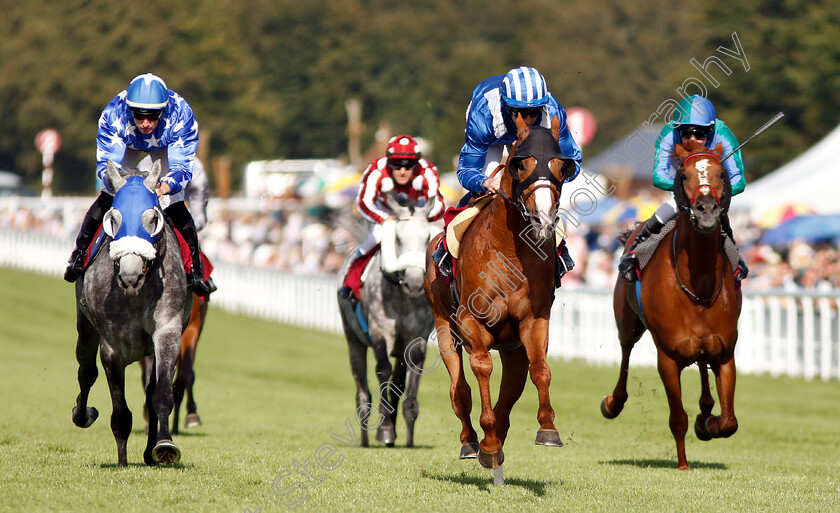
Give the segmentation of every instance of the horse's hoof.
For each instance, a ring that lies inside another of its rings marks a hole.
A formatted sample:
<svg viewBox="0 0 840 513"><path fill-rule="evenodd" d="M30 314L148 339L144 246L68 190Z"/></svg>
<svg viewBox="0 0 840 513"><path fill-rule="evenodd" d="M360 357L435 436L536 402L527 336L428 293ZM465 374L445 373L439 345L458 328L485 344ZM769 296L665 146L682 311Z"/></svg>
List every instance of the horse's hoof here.
<svg viewBox="0 0 840 513"><path fill-rule="evenodd" d="M72 419L74 424L81 428L87 428L91 426L97 419L99 415L98 410L94 407L88 407L86 410L86 416L84 420L80 419L77 420L78 407L74 405L72 413Z"/></svg>
<svg viewBox="0 0 840 513"><path fill-rule="evenodd" d="M545 429L539 429L535 441L535 445L553 446L560 447L564 446L558 433L556 430Z"/></svg>
<svg viewBox="0 0 840 513"><path fill-rule="evenodd" d="M396 440L396 436L395 431L393 427L388 428L384 428L380 427L377 431L376 439L378 442L385 443L387 446L392 447Z"/></svg>
<svg viewBox="0 0 840 513"><path fill-rule="evenodd" d="M494 469L500 467L504 461L504 454L502 449L494 453L487 453L480 449L479 448L478 456L478 460L482 467L490 469Z"/></svg>
<svg viewBox="0 0 840 513"><path fill-rule="evenodd" d="M694 430L696 435L699 440L704 441L708 441L712 439L712 436L708 429L708 417L701 427L700 422L700 415L698 415L695 422L694 426Z"/></svg>
<svg viewBox="0 0 840 513"><path fill-rule="evenodd" d="M185 427L194 427L202 425L202 421L197 413L190 413L186 416L185 423Z"/></svg>
<svg viewBox="0 0 840 513"><path fill-rule="evenodd" d="M608 419L612 419L617 417L623 409L623 405L614 413L609 410L607 406L607 400L609 396L604 396L601 402L600 407L601 412L604 417Z"/></svg>
<svg viewBox="0 0 840 513"><path fill-rule="evenodd" d="M180 460L181 454L180 449L170 440L165 440L158 442L152 451L152 456L155 462L165 464L172 464L176 463Z"/></svg>
<svg viewBox="0 0 840 513"><path fill-rule="evenodd" d="M478 457L478 453L480 448L478 443L467 443L462 446L459 459L474 459Z"/></svg>

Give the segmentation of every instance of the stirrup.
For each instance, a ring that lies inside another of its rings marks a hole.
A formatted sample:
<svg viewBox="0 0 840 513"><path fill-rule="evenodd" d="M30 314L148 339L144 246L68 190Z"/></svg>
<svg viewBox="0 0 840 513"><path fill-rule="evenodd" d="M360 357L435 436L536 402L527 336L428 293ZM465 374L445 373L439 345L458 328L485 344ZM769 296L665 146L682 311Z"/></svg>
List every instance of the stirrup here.
<svg viewBox="0 0 840 513"><path fill-rule="evenodd" d="M85 251L80 249L76 248L71 255L69 262L64 275L64 280L73 284L79 277L84 269L84 259Z"/></svg>
<svg viewBox="0 0 840 513"><path fill-rule="evenodd" d="M197 273L195 269L192 269L186 276L187 287L188 291L202 297L208 297L211 291L209 287Z"/></svg>
<svg viewBox="0 0 840 513"><path fill-rule="evenodd" d="M632 250L622 255L618 267L618 274L624 279L629 282L633 282L636 278L637 260L634 252Z"/></svg>
<svg viewBox="0 0 840 513"><path fill-rule="evenodd" d="M452 274L452 264L449 252L444 247L441 241L432 256L440 274L445 277L450 277Z"/></svg>

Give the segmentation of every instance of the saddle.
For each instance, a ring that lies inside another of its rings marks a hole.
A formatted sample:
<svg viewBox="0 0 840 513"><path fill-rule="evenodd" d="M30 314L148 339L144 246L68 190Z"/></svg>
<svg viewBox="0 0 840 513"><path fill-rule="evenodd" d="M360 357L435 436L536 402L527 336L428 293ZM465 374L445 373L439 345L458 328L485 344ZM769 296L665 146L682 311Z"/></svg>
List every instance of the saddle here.
<svg viewBox="0 0 840 513"><path fill-rule="evenodd" d="M671 231L676 227L676 219L673 219L664 225L658 234L654 234L644 241L639 243L634 250L637 260L639 277L652 258L660 243L667 235ZM739 251L730 237L722 233L723 239L723 246L724 252L733 270L737 269L740 257Z"/></svg>

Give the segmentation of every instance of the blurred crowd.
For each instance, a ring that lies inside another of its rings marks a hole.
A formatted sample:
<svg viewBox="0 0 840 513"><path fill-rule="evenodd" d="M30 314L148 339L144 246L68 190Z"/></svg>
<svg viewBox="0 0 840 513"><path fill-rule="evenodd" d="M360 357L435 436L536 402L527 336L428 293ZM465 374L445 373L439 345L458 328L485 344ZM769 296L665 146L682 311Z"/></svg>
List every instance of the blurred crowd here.
<svg viewBox="0 0 840 513"><path fill-rule="evenodd" d="M316 204L306 204L298 200L249 202L211 200L208 212L208 224L200 234L202 249L212 262L254 266L303 275L331 275L338 272L346 256L367 233L367 226L347 209L335 210ZM749 290L807 290L825 292L840 288L840 263L835 245L828 243L808 243L797 240L783 246L771 246L757 242L762 231L751 225L734 229L739 248L750 268L750 275L742 285ZM631 222L598 226L584 224L568 228L568 245L577 267L563 279L563 288L610 289L615 284L617 264L622 249L617 239L620 232L633 226ZM68 240L68 256L89 201L57 198L44 205L36 198L3 198L0 202L0 228L39 233Z"/></svg>

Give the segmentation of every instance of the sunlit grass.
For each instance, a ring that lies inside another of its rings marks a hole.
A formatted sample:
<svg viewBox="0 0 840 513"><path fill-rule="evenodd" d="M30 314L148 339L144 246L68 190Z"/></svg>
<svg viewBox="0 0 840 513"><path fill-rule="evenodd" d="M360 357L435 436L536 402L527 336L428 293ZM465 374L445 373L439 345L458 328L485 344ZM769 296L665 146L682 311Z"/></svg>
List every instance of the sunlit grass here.
<svg viewBox="0 0 840 513"><path fill-rule="evenodd" d="M621 416L608 422L598 410L600 398L613 388L618 371L613 367L591 367L573 362L552 361L552 397L564 448L533 446L536 429L536 394L531 383L513 413L511 430L505 446L505 487L492 486L492 473L479 467L475 460L458 461L460 425L448 404L448 377L443 369L422 378L415 450L404 449L403 420L399 419L397 448L389 449L374 442L369 450L347 446L340 439L352 439L344 422L353 424L354 392L343 338L230 315L212 308L198 349L196 397L204 425L174 438L182 451L182 463L166 469L143 466L142 396L138 366L128 368L127 398L134 415L134 430L128 444L129 468L116 469L116 449L109 425L111 408L104 371L92 390L91 401L102 417L86 431L73 426L70 416L77 392L73 287L57 279L0 269L0 384L6 407L0 418L0 511L257 511L281 511L298 501L297 511L712 511L840 511L840 430L836 419L840 396L839 384L739 375L735 401L740 429L731 439L700 442L689 432L686 451L693 471L678 472L663 388L654 369L631 369L630 400ZM696 370L684 372L683 387L689 417L696 415L699 392ZM320 447L321 462L332 471L316 466Z"/></svg>

